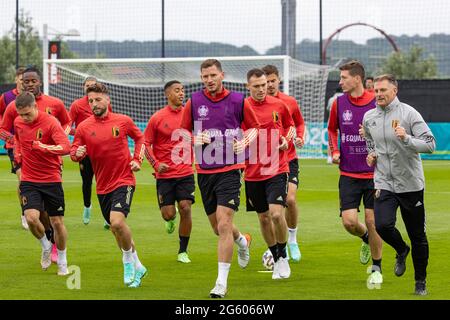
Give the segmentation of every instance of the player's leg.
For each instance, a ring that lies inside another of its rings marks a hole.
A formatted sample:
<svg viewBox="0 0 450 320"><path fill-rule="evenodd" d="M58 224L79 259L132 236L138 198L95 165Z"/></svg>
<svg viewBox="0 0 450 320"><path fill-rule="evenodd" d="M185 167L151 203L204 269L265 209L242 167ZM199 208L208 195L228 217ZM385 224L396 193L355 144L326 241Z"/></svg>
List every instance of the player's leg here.
<svg viewBox="0 0 450 320"><path fill-rule="evenodd" d="M409 237L411 241L411 252L415 275L415 295L427 295L426 284L426 279L429 254L429 247L426 234L426 223L424 203L424 190L415 192L411 192L399 195L401 214Z"/></svg>
<svg viewBox="0 0 450 320"><path fill-rule="evenodd" d="M375 193L374 210L376 231L385 242L394 248L397 253L396 257L396 261L394 269L394 273L398 276L402 276L406 269L406 263L405 265L406 258L409 253L410 249L403 239L399 231L395 226L396 222L396 215L397 209L400 204L396 195L396 194L386 190L377 190Z"/></svg>
<svg viewBox="0 0 450 320"><path fill-rule="evenodd" d="M94 175L92 165L90 161L89 157L85 157L79 164L80 174L82 178L82 188L84 208L83 211L83 222L85 225L89 224L91 215L91 207L92 209L91 203L92 183Z"/></svg>
<svg viewBox="0 0 450 320"><path fill-rule="evenodd" d="M10 159L11 167L11 173L16 174L16 176L18 180L17 195L18 195L19 205L21 205L21 200L19 186L20 184L21 170L20 166L15 163L14 158L14 153L13 148L7 148L7 153ZM23 229L28 230L28 225L23 211L22 209L21 216L21 224Z"/></svg>
<svg viewBox="0 0 450 320"><path fill-rule="evenodd" d="M288 186L286 202L287 206L285 211L285 215L286 221L288 228L288 246L290 257L294 262L299 262L301 258L301 253L298 245L297 238L298 216L298 209L296 196L298 188L299 179L298 178L299 168L298 163L298 159L294 159L289 162L289 167Z"/></svg>
<svg viewBox="0 0 450 320"><path fill-rule="evenodd" d="M365 187L363 179L358 179L341 175L339 181L340 212L343 225L346 230L351 234L360 237L362 241L360 252L360 262L363 264L367 264L370 259L370 255L369 236L367 227L363 223L359 222L358 217L359 207L364 193Z"/></svg>
<svg viewBox="0 0 450 320"><path fill-rule="evenodd" d="M175 222L176 218L176 210L175 203L176 199L175 188L176 186L175 179L157 179L156 187L158 203L160 208L162 218L164 219L166 231L170 234L174 232L176 226Z"/></svg>
<svg viewBox="0 0 450 320"><path fill-rule="evenodd" d="M191 207L195 200L195 184L194 175L189 176L177 179L176 184L176 190L175 192L180 216L179 235L179 241L180 245L177 260L180 262L187 263L191 262L188 255L187 250L188 245L190 238L192 227L192 222Z"/></svg>
<svg viewBox="0 0 450 320"><path fill-rule="evenodd" d="M25 215L30 231L36 239L38 239L42 247L41 264L42 269L47 270L51 263L51 251L52 245L45 235L45 229L40 220L40 212L43 211L42 202L42 196L39 189L41 189L36 184L25 182L21 182L19 186L20 192L22 209Z"/></svg>

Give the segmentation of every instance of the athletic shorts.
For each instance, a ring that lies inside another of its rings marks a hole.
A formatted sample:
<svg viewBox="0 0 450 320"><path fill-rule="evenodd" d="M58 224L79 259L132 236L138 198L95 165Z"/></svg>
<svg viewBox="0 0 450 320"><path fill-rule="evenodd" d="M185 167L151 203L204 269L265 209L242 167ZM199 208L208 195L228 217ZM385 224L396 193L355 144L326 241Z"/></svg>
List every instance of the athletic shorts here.
<svg viewBox="0 0 450 320"><path fill-rule="evenodd" d="M237 211L240 203L241 171L241 170L238 169L230 171L211 174L197 174L199 188L201 193L204 208L207 215L209 215L216 212L218 205L224 206L230 208L235 211Z"/></svg>
<svg viewBox="0 0 450 320"><path fill-rule="evenodd" d="M97 194L102 213L105 220L110 225L110 212L115 211L122 212L126 218L129 214L135 187L133 186L121 186L109 193L105 194Z"/></svg>
<svg viewBox="0 0 450 320"><path fill-rule="evenodd" d="M269 204L278 204L286 207L286 202L288 183L288 173L281 173L269 179L261 181L245 181L246 201L247 211L255 211L258 213L263 213L269 211Z"/></svg>
<svg viewBox="0 0 450 320"><path fill-rule="evenodd" d="M299 168L298 159L294 159L289 162L289 173L288 182L291 183L295 184L298 188L299 182Z"/></svg>
<svg viewBox="0 0 450 320"><path fill-rule="evenodd" d="M361 199L363 199L363 204L366 209L374 209L374 184L373 179L362 179L345 176L341 174L339 181L340 212L342 216L342 211L350 209L355 209L359 210Z"/></svg>
<svg viewBox="0 0 450 320"><path fill-rule="evenodd" d="M18 169L20 169L20 165L17 164L14 160L14 153L13 148L8 148L7 151L7 153L9 157L11 165L11 173L15 174Z"/></svg>
<svg viewBox="0 0 450 320"><path fill-rule="evenodd" d="M24 181L20 183L19 187L22 209L23 211L33 209L47 212L49 216L64 216L65 207L64 194L62 183L58 182L52 183L47 183L25 182Z"/></svg>
<svg viewBox="0 0 450 320"><path fill-rule="evenodd" d="M195 184L194 175L191 175L183 177L178 178L162 179L157 179L156 185L157 187L157 193L158 203L160 208L164 206L174 205L176 200L179 204L179 202L185 200L190 200L192 204L195 202Z"/></svg>

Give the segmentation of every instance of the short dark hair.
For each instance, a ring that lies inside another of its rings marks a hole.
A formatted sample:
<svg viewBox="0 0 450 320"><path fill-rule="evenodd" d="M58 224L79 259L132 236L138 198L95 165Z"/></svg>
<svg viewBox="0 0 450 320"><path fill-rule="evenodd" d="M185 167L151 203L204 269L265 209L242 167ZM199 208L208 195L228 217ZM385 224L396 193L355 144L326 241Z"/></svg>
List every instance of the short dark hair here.
<svg viewBox="0 0 450 320"><path fill-rule="evenodd" d="M247 81L248 83L251 77L256 77L258 78L265 75L264 71L260 69L256 68L252 69L247 72Z"/></svg>
<svg viewBox="0 0 450 320"><path fill-rule="evenodd" d="M273 65L267 65L263 67L262 70L266 75L267 76L274 74L279 78L279 71L277 67Z"/></svg>
<svg viewBox="0 0 450 320"><path fill-rule="evenodd" d="M374 77L370 76L368 76L368 78L367 76L365 80L370 80L374 81Z"/></svg>
<svg viewBox="0 0 450 320"><path fill-rule="evenodd" d="M200 67L200 70L208 68L214 66L216 66L219 71L222 71L222 66L220 62L216 59L208 59L204 61L203 61Z"/></svg>
<svg viewBox="0 0 450 320"><path fill-rule="evenodd" d="M35 95L30 92L25 91L17 96L15 101L16 107L16 109L22 109L26 107L28 107L34 104L35 102Z"/></svg>
<svg viewBox="0 0 450 320"><path fill-rule="evenodd" d="M385 80L386 80L392 84L396 87L398 88L398 83L395 76L392 74L383 74L376 77L375 76L374 82L379 82Z"/></svg>
<svg viewBox="0 0 450 320"><path fill-rule="evenodd" d="M92 81L96 81L96 82L98 81L96 77L92 76L89 76L85 77L85 78L83 82L83 86L87 83L85 82Z"/></svg>
<svg viewBox="0 0 450 320"><path fill-rule="evenodd" d="M364 67L361 62L360 62L356 60L352 60L344 64L339 67L339 70L343 71L345 70L349 71L349 74L354 77L355 76L357 75L360 76L362 82L365 78L365 71Z"/></svg>
<svg viewBox="0 0 450 320"><path fill-rule="evenodd" d="M94 84L87 87L86 92L86 94L93 92L107 94L109 93L107 86L102 83L98 82Z"/></svg>
<svg viewBox="0 0 450 320"><path fill-rule="evenodd" d="M41 73L37 67L35 66L27 66L23 72L23 74L33 72L37 74L40 80L42 79L42 77Z"/></svg>
<svg viewBox="0 0 450 320"><path fill-rule="evenodd" d="M23 74L26 69L25 67L18 67L16 70L16 71L15 75L18 76Z"/></svg>
<svg viewBox="0 0 450 320"><path fill-rule="evenodd" d="M177 80L172 80L168 82L164 85L164 91L165 91L173 85L176 84L181 84L181 82Z"/></svg>

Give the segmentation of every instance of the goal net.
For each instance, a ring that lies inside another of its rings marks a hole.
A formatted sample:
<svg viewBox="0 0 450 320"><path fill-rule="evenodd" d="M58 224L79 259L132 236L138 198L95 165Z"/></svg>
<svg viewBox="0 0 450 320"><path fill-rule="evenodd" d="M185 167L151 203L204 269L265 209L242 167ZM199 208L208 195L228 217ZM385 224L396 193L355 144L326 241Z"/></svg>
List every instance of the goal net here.
<svg viewBox="0 0 450 320"><path fill-rule="evenodd" d="M149 119L152 114L167 104L163 89L164 84L171 80L179 80L184 86L187 100L193 92L202 89L203 85L200 80L200 65L206 58L162 58L160 59L98 59L44 60L44 93L63 99L67 109L75 99L83 96L82 82L86 76L94 76L108 86L114 112L126 114L132 118L143 131ZM275 65L279 70L282 83L280 90L296 98L300 106L306 125L306 142L304 147L298 151L300 157L317 158L323 157L322 135L324 123L325 93L329 67L305 63L286 56L257 56L255 57L218 57L225 74L224 84L227 89L245 93L248 97L248 92L246 88L246 72L253 68L261 68L268 64Z"/></svg>

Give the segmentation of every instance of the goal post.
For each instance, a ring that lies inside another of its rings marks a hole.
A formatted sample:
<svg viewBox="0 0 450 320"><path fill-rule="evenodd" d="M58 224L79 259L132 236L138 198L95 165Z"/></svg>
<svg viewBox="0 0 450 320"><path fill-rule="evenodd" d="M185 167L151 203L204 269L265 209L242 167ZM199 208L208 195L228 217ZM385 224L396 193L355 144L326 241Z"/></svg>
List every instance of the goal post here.
<svg viewBox="0 0 450 320"><path fill-rule="evenodd" d="M152 114L166 105L163 87L165 83L171 80L179 80L185 87L186 101L192 93L203 88L200 78L200 65L206 57L192 58L104 59L70 59L44 60L44 93L61 98L67 109L75 99L83 96L82 81L88 76L94 76L109 87L114 112L122 113L131 117L143 131ZM304 147L298 151L299 157L316 158L324 157L322 133L324 128L325 93L329 67L302 62L286 56L243 56L241 57L216 57L221 63L225 74L224 85L227 89L245 93L248 97L248 91L246 87L246 75L249 70L255 68L261 68L269 64L274 65L278 68L282 82L280 90L294 97L299 104L306 124L306 142Z"/></svg>

